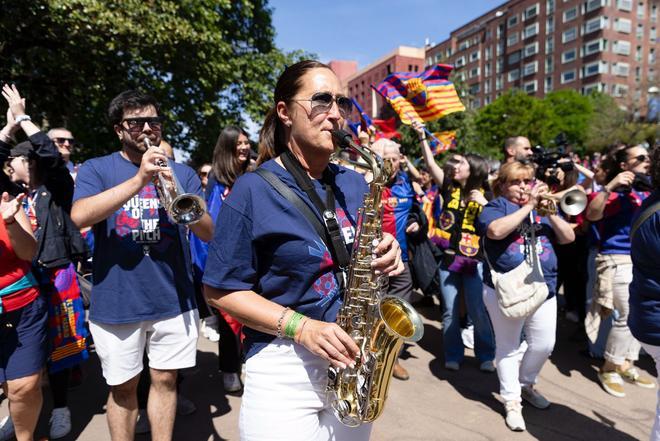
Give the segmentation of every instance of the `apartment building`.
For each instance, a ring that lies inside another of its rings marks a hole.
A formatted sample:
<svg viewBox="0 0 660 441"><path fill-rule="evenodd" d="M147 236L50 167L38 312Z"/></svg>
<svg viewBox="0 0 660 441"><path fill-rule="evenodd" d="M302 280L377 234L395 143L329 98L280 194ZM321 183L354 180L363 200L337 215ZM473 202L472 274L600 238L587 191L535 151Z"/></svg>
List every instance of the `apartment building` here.
<svg viewBox="0 0 660 441"><path fill-rule="evenodd" d="M622 106L645 116L648 90L658 84L658 0L511 0L473 20L452 32L447 40L427 49L425 63L426 67L438 63L452 64L469 89L471 97L466 105L477 108L490 103L505 91L515 88L541 98L550 91L569 88L587 94L594 89L615 96Z"/></svg>
<svg viewBox="0 0 660 441"><path fill-rule="evenodd" d="M425 48L418 48L401 46L357 72L345 80L348 85L348 96L355 98L366 113L372 117L376 117L381 107L385 104L383 99L371 88L371 84L375 86L391 73L404 71L407 72L422 72L424 68L425 52Z"/></svg>

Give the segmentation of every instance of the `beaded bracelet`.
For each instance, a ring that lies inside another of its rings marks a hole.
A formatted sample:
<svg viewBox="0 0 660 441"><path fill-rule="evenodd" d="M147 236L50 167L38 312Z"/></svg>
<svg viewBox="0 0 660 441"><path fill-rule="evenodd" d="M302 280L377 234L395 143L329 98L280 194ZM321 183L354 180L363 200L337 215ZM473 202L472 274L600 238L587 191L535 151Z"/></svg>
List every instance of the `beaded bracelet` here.
<svg viewBox="0 0 660 441"><path fill-rule="evenodd" d="M297 312L294 312L287 322L285 326L284 333L285 336L291 339L294 339L295 335L297 329L301 319L302 319L306 316Z"/></svg>
<svg viewBox="0 0 660 441"><path fill-rule="evenodd" d="M285 307L280 316L277 322L277 334L276 334L278 338L282 338L283 337L282 332L282 322L287 312L287 311L291 309L289 307Z"/></svg>

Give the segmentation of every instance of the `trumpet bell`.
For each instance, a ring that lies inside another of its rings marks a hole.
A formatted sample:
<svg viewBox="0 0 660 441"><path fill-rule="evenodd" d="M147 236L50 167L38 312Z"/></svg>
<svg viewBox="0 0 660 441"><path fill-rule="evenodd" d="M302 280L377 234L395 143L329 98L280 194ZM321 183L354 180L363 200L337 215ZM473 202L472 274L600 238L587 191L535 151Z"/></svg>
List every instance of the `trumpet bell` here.
<svg viewBox="0 0 660 441"><path fill-rule="evenodd" d="M560 202L560 206L562 210L565 214L573 216L579 214L584 211L587 205L587 197L585 193L579 190L575 189L568 192L563 196Z"/></svg>

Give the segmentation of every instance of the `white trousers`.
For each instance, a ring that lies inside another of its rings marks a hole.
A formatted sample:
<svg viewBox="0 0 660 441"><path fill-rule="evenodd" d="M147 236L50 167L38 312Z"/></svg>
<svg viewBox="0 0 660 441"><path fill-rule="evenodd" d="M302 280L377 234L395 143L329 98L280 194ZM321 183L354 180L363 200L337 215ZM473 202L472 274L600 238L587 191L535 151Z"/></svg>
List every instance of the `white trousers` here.
<svg viewBox="0 0 660 441"><path fill-rule="evenodd" d="M614 321L608 337L604 355L605 359L617 365L621 365L627 360L637 361L639 357L640 344L633 336L627 323L629 311L629 286L632 280L632 264L617 265L613 280L613 298L614 308L618 313Z"/></svg>
<svg viewBox="0 0 660 441"><path fill-rule="evenodd" d="M658 397L656 408L656 412L654 425L651 433L650 440L653 441L660 441L660 388L657 393ZM643 343L640 344L644 349L654 360L656 366L656 370L660 373L660 350L660 346L655 346ZM658 378L660 380L660 375L659 373Z"/></svg>
<svg viewBox="0 0 660 441"><path fill-rule="evenodd" d="M367 441L370 435L372 424L364 424L357 428L346 427L338 421L326 399L327 374L328 362L313 354L302 346L286 339L276 339L259 352L248 359L246 363L246 375L239 420L240 437L242 441Z"/></svg>
<svg viewBox="0 0 660 441"><path fill-rule="evenodd" d="M504 401L521 401L521 387L535 384L539 373L553 350L555 342L557 310L557 303L556 296L546 301L531 315L525 318L513 319L504 316L499 308L496 293L492 288L484 285L484 302L489 314L495 335L496 349L495 356L498 376L500 383L500 394ZM523 330L527 347L526 350L521 348L521 337Z"/></svg>

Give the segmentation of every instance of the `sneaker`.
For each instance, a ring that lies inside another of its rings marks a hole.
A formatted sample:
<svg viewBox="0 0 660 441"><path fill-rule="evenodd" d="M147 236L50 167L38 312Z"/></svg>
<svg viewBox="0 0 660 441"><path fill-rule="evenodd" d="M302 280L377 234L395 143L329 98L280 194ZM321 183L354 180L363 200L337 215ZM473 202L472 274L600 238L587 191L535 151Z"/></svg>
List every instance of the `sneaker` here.
<svg viewBox="0 0 660 441"><path fill-rule="evenodd" d="M616 397L620 397L621 398L625 397L625 394L623 386L623 380L621 376L616 372L611 371L607 372L599 372L598 377L601 384L606 392Z"/></svg>
<svg viewBox="0 0 660 441"><path fill-rule="evenodd" d="M220 338L219 332L216 330L212 328L207 327L206 329L206 333L205 335L208 340L212 342L218 342Z"/></svg>
<svg viewBox="0 0 660 441"><path fill-rule="evenodd" d="M178 415L183 416L189 415L196 412L197 408L195 404L191 400L180 394L178 394L177 399L177 409L176 411Z"/></svg>
<svg viewBox="0 0 660 441"><path fill-rule="evenodd" d="M229 392L229 393L241 391L242 387L240 376L236 373L230 373L226 372L222 374L223 376L223 383L225 392Z"/></svg>
<svg viewBox="0 0 660 441"><path fill-rule="evenodd" d="M50 439L56 439L61 438L67 435L71 430L71 415L70 411L68 407L62 407L53 409L50 419Z"/></svg>
<svg viewBox="0 0 660 441"><path fill-rule="evenodd" d="M445 365L445 369L452 371L458 371L460 367L460 365L458 362L452 361L446 361L444 367Z"/></svg>
<svg viewBox="0 0 660 441"><path fill-rule="evenodd" d="M398 379L401 380L405 381L409 379L409 374L407 370L397 361L394 365L393 368L393 377Z"/></svg>
<svg viewBox="0 0 660 441"><path fill-rule="evenodd" d="M469 349L474 349L474 329L473 325L470 325L470 326L461 330L461 335L462 341L465 347Z"/></svg>
<svg viewBox="0 0 660 441"><path fill-rule="evenodd" d="M487 360L489 361L485 361L480 364L480 369L482 372L491 373L495 372L496 369L494 364L492 360Z"/></svg>
<svg viewBox="0 0 660 441"><path fill-rule="evenodd" d="M652 389L656 388L656 382L652 378L641 375L636 367L632 367L625 371L617 370L617 373L621 376L624 381L635 384L641 387Z"/></svg>
<svg viewBox="0 0 660 441"><path fill-rule="evenodd" d="M219 328L218 323L219 323L217 315L212 315L203 320L201 328L201 331L204 336L208 338L209 332L213 333L213 332L217 333Z"/></svg>
<svg viewBox="0 0 660 441"><path fill-rule="evenodd" d="M145 434L151 432L150 422L149 421L147 411L146 409L139 409L137 422L135 428L135 434Z"/></svg>
<svg viewBox="0 0 660 441"><path fill-rule="evenodd" d="M526 429L525 422L522 413L522 404L518 401L507 401L505 403L506 417L505 421L510 430L515 431L525 431Z"/></svg>
<svg viewBox="0 0 660 441"><path fill-rule="evenodd" d="M521 388L521 395L522 399L529 403L534 407L538 409L546 409L550 406L550 402L543 396L531 386L527 386Z"/></svg>
<svg viewBox="0 0 660 441"><path fill-rule="evenodd" d="M0 441L6 441L14 439L15 433L13 422L10 416L6 416L4 419L0 420Z"/></svg>

